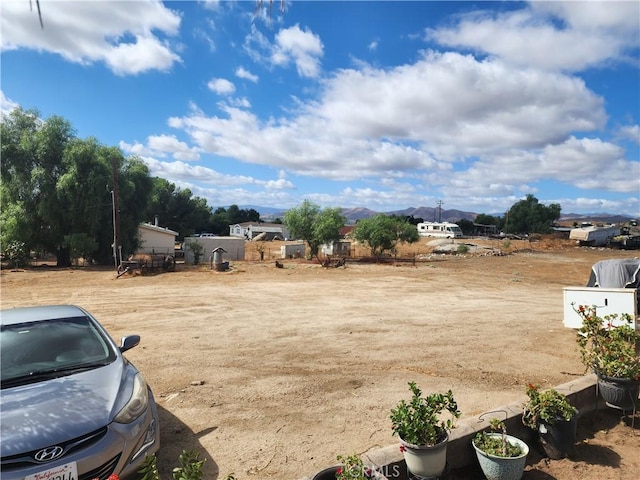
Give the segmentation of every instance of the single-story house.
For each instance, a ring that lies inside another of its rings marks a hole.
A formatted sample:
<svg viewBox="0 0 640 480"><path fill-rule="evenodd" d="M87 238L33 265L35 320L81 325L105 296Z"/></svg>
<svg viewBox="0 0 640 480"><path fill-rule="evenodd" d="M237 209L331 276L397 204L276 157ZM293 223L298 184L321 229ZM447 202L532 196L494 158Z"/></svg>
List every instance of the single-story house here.
<svg viewBox="0 0 640 480"><path fill-rule="evenodd" d="M284 224L260 222L244 222L238 224L230 225L230 236L250 240L252 240L261 234L265 234L259 239L268 240L272 240L276 239L281 240L288 240L290 237L289 233Z"/></svg>
<svg viewBox="0 0 640 480"><path fill-rule="evenodd" d="M147 223L143 223L138 226L138 238L140 242L140 246L135 253L139 254L150 254L152 253L175 256L175 240L179 233L164 227L160 227L156 219L155 224Z"/></svg>

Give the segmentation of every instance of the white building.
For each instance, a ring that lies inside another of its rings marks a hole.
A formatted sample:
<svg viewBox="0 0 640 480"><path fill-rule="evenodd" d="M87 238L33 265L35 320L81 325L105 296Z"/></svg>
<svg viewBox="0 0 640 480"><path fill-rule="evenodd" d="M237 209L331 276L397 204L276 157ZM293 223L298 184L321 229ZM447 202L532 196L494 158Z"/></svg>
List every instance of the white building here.
<svg viewBox="0 0 640 480"><path fill-rule="evenodd" d="M200 264L204 264L209 263L215 249L221 247L225 251L223 255L224 260L245 260L245 240L241 238L226 236L208 236L204 237L196 236L186 237L184 241L184 256L186 264L194 264L194 255L192 249L188 246L193 243L198 243L203 247L202 256L199 260Z"/></svg>
<svg viewBox="0 0 640 480"><path fill-rule="evenodd" d="M259 235L264 233L265 235L260 239L271 240L275 239L282 240L288 240L290 237L289 233L283 224L260 222L245 222L229 226L230 230L230 236L241 238L243 239L252 240Z"/></svg>
<svg viewBox="0 0 640 480"><path fill-rule="evenodd" d="M138 228L138 238L140 242L140 246L135 253L142 254L149 254L153 253L174 256L175 252L175 240L179 233L169 229L158 225L156 220L155 224L145 223L140 224Z"/></svg>
<svg viewBox="0 0 640 480"><path fill-rule="evenodd" d="M305 243L294 243L281 246L281 258L285 259L289 258L304 258L305 256L306 247Z"/></svg>
<svg viewBox="0 0 640 480"><path fill-rule="evenodd" d="M329 255L350 256L351 248L351 241L336 241L331 243L321 245L321 252L325 255Z"/></svg>

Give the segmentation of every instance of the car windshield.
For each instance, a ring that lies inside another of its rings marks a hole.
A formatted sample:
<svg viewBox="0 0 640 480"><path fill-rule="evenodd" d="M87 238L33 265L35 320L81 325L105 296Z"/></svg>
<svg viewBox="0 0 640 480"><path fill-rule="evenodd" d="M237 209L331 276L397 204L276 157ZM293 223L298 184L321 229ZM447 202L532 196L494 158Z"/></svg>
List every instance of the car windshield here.
<svg viewBox="0 0 640 480"><path fill-rule="evenodd" d="M1 326L0 335L0 360L1 380L3 388L10 385L29 383L76 372L105 365L114 361L117 355L101 332L88 317L74 317Z"/></svg>

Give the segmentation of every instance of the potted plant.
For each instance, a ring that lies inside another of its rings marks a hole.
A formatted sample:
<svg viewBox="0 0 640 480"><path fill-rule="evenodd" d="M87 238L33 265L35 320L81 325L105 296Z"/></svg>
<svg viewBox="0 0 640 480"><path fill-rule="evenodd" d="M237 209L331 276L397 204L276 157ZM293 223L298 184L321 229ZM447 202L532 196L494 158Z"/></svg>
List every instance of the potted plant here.
<svg viewBox="0 0 640 480"><path fill-rule="evenodd" d="M396 407L391 410L391 418L393 434L398 436L407 467L412 474L423 477L438 477L444 472L446 465L446 452L450 429L454 427L454 420L460 417L460 412L451 390L444 393L434 393L424 396L414 381L408 383L413 396L410 401L401 400ZM440 418L445 411L449 413L451 417L446 419Z"/></svg>
<svg viewBox="0 0 640 480"><path fill-rule="evenodd" d="M587 306L581 305L574 309L582 317L582 327L578 329L577 342L582 361L587 368L592 370L598 377L598 387L600 394L608 406L625 411L635 410L637 406L640 387L640 332L633 327L631 315L625 313L621 315L615 314L607 315L602 318L597 315L596 306ZM614 323L620 323L617 327Z"/></svg>
<svg viewBox="0 0 640 480"><path fill-rule="evenodd" d="M545 452L550 459L560 459L565 457L576 441L577 419L578 410L572 406L565 395L553 389L540 392L538 385L528 384L526 390L529 399L523 406L522 422L526 426L536 431Z"/></svg>
<svg viewBox="0 0 640 480"><path fill-rule="evenodd" d="M529 449L528 445L522 440L507 434L506 426L504 422L498 419L493 419L490 423L490 431L485 430L477 433L472 442L482 471L488 480L520 480L523 474Z"/></svg>
<svg viewBox="0 0 640 480"><path fill-rule="evenodd" d="M347 456L339 455L337 457L339 465L327 468L317 473L312 480L370 480L378 478L374 470L364 465L363 460L355 453Z"/></svg>

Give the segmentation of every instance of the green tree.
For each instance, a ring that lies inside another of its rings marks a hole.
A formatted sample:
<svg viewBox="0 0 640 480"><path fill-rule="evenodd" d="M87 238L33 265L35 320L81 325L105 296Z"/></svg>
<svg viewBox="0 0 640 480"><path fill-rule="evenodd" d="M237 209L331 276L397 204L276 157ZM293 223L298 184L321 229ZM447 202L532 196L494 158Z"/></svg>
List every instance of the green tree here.
<svg viewBox="0 0 640 480"><path fill-rule="evenodd" d="M505 228L506 233L518 233L522 234L541 233L549 233L554 222L558 220L560 216L561 208L559 204L552 203L548 207L540 204L537 198L531 194L528 194L525 199L514 204L507 213Z"/></svg>
<svg viewBox="0 0 640 480"><path fill-rule="evenodd" d="M478 214L475 219L475 223L483 225L497 225L498 229L502 229L504 225L504 219L499 217L494 216L485 214Z"/></svg>
<svg viewBox="0 0 640 480"><path fill-rule="evenodd" d="M378 258L385 252L393 252L399 243L416 243L419 239L419 235L416 227L410 223L397 217L392 217L382 214L378 214L371 217L359 220L352 232L351 236L361 243L366 245L370 250L372 255Z"/></svg>
<svg viewBox="0 0 640 480"><path fill-rule="evenodd" d="M318 258L319 249L322 244L334 242L341 238L340 232L340 228L344 226L346 219L342 214L341 208L327 208L323 210L316 204L308 200L304 200L301 205L285 212L284 220L283 221L293 238L303 239L309 246L310 250L310 256Z"/></svg>
<svg viewBox="0 0 640 480"><path fill-rule="evenodd" d="M172 183L163 178L155 177L152 181L151 194L144 218L151 223L157 217L160 224L178 233L180 238L188 237L195 233L206 231L212 220L212 210L207 204L206 199L192 196L192 192L188 189L179 189Z"/></svg>
<svg viewBox="0 0 640 480"><path fill-rule="evenodd" d="M93 256L98 249L98 242L84 233L75 233L77 234L65 235L64 240L65 246L69 248L72 259L76 259L76 265L78 259L82 257L84 261L92 262Z"/></svg>
<svg viewBox="0 0 640 480"><path fill-rule="evenodd" d="M188 243L187 248L193 253L194 259L194 265L199 265L200 261L200 259L203 255L204 250L204 246L200 243L196 241Z"/></svg>
<svg viewBox="0 0 640 480"><path fill-rule="evenodd" d="M473 235L475 229L474 224L475 223L470 220L466 219L462 219L455 223L461 228L463 235L468 236Z"/></svg>
<svg viewBox="0 0 640 480"><path fill-rule="evenodd" d="M0 195L3 203L0 225L3 245L19 240L24 242L27 249L55 253L58 266L71 266L71 240L83 234L97 242L96 260L106 263L112 258L113 230L111 192L114 187L113 177L114 163L119 186L117 202L119 206L120 240L124 252L132 252L136 247L137 229L148 200L150 181L146 165L137 158L125 159L118 148L101 146L93 137L85 140L76 138L70 123L56 115L41 121L37 111L18 108L1 118L0 129L2 154Z"/></svg>

